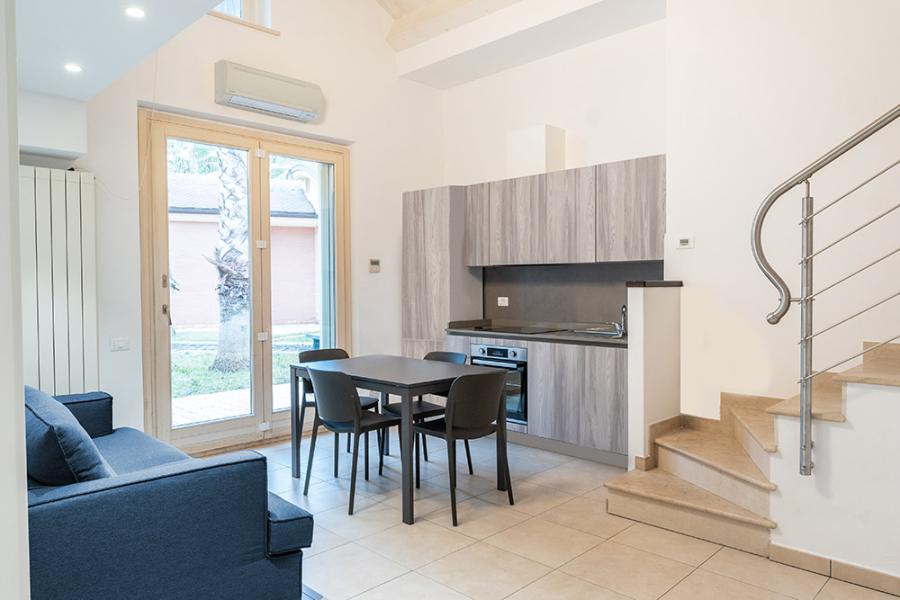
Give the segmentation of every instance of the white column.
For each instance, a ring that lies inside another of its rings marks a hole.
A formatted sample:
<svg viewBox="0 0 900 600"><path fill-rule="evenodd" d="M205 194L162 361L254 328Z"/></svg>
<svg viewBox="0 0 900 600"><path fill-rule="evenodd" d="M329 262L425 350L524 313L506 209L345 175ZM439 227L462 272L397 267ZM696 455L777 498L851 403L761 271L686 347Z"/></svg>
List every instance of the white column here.
<svg viewBox="0 0 900 600"><path fill-rule="evenodd" d="M0 111L0 272L9 273L9 285L0 286L0 531L4 532L0 539L0 579L5 597L19 599L29 598L26 480L24 440L24 420L21 345L21 302L19 278L18 217L18 162L14 0L0 0Z"/></svg>

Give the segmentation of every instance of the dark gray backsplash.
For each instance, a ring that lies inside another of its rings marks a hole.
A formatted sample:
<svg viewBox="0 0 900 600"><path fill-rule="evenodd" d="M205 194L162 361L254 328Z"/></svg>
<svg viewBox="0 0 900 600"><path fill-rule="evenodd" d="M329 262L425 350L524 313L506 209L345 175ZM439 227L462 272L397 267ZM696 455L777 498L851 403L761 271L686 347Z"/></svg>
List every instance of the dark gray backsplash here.
<svg viewBox="0 0 900 600"><path fill-rule="evenodd" d="M592 323L619 320L621 307L627 299L626 281L663 279L663 261L658 261L559 265L485 267L484 272L484 318L511 321ZM497 307L497 297L509 297L509 307Z"/></svg>

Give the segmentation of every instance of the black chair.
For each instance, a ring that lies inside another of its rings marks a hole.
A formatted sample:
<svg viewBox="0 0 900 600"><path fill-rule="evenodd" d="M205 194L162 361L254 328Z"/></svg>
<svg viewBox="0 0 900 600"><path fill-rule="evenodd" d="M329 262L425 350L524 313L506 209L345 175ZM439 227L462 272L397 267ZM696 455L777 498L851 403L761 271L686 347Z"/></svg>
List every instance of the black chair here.
<svg viewBox="0 0 900 600"><path fill-rule="evenodd" d="M426 401L420 396L412 406L413 422L420 422L430 418L444 416L444 406ZM443 351L433 351L425 355L424 360L438 361L456 364L466 364L468 356L462 353ZM421 440L422 450L425 462L429 461L426 437L416 434L415 439L416 451L418 455L418 446ZM474 475L473 463L468 440L465 440L465 449L469 474ZM385 406L382 410L398 416L403 413L399 402ZM438 393L433 395L447 398L446 394ZM416 486L420 484L417 469Z"/></svg>
<svg viewBox="0 0 900 600"><path fill-rule="evenodd" d="M365 434L365 467L368 474L369 440L368 432L377 431L382 434L378 436L379 448L379 475L383 474L383 455L381 449L387 428L399 424L399 417L387 416L371 411L362 410L359 395L351 377L342 372L308 369L314 392L316 409L303 494L307 496L319 426L323 426L334 433L336 440L339 433L347 433L353 436L353 450L349 505L348 514L353 515L360 437Z"/></svg>
<svg viewBox="0 0 900 600"><path fill-rule="evenodd" d="M439 437L446 441L448 456L452 520L454 526L458 525L456 502L456 441L476 439L488 436L498 431L496 423L499 419L507 373L499 372L460 376L455 380L448 395L444 418L414 424L414 433ZM507 456L506 443L504 438L500 454L497 458L503 470L510 505L514 505L514 500ZM418 472L419 457L416 453L416 468Z"/></svg>
<svg viewBox="0 0 900 600"><path fill-rule="evenodd" d="M298 356L299 363L305 363L344 359L349 358L348 352L340 348L327 348L300 352ZM304 397L300 399L299 430L302 433L306 408L315 408L315 401ZM371 410L377 408L378 398L365 397L360 399L362 410ZM339 435L335 435L334 476L338 476ZM307 396L312 392L312 386L309 378L305 378ZM347 452L350 452L351 434L347 435ZM368 464L365 476L368 480Z"/></svg>

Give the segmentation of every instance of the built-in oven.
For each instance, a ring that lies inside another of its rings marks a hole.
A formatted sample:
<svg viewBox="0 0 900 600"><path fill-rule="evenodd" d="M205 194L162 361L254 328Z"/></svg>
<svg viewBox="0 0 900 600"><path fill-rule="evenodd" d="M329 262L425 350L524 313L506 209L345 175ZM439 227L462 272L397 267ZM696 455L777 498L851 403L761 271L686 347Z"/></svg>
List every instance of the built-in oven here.
<svg viewBox="0 0 900 600"><path fill-rule="evenodd" d="M527 349L519 347L511 347L476 344L471 344L471 364L502 369L508 371L506 378L506 395L507 421L512 423L527 424Z"/></svg>

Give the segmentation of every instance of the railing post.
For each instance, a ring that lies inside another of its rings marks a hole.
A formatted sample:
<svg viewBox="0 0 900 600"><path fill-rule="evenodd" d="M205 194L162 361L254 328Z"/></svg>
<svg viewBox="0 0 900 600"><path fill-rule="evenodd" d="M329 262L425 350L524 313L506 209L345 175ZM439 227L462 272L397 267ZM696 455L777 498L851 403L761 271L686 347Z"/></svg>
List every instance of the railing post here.
<svg viewBox="0 0 900 600"><path fill-rule="evenodd" d="M810 181L805 180L805 195L803 199L802 248L800 309L801 313L801 343L800 347L801 369L800 400L800 474L806 476L811 475L814 465L812 461L812 390L813 382L812 378L813 318L813 267L813 221L814 203L810 191Z"/></svg>

